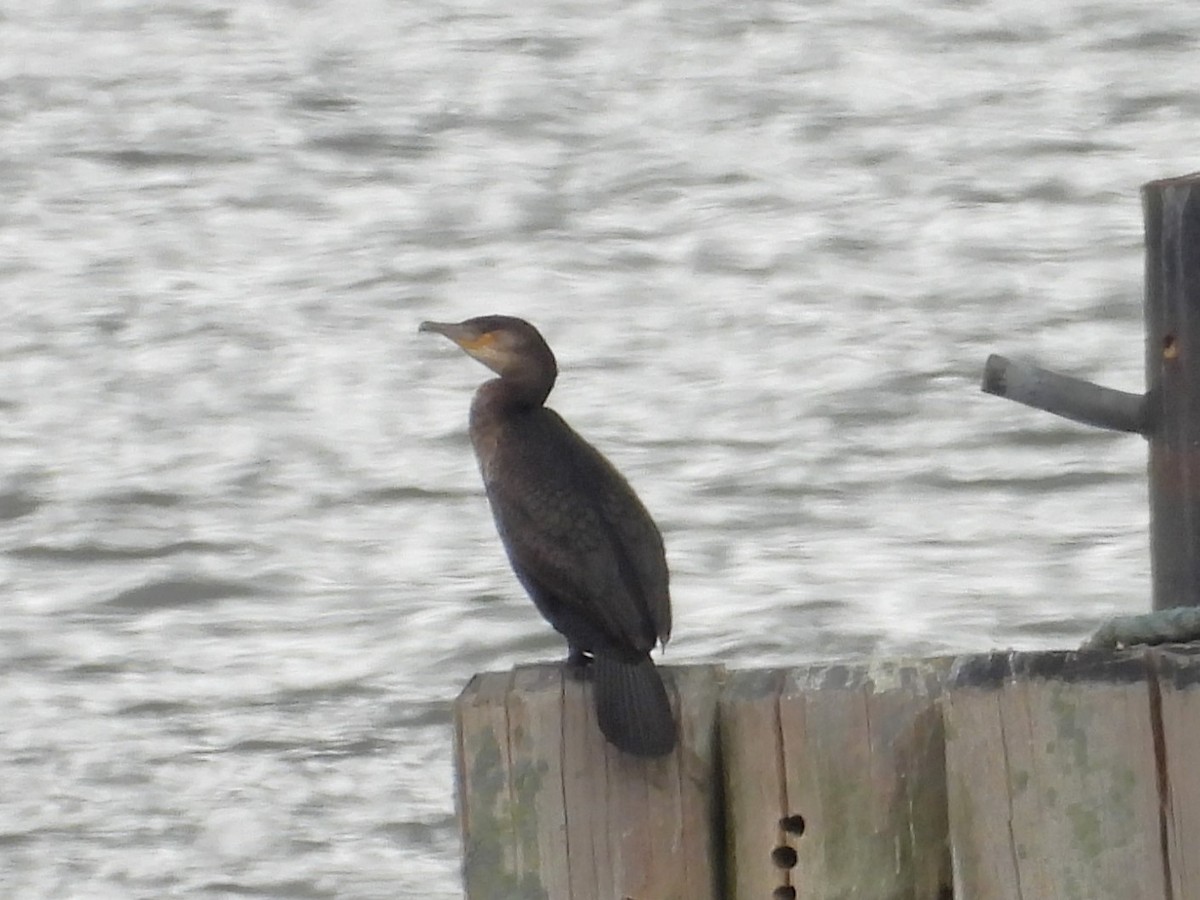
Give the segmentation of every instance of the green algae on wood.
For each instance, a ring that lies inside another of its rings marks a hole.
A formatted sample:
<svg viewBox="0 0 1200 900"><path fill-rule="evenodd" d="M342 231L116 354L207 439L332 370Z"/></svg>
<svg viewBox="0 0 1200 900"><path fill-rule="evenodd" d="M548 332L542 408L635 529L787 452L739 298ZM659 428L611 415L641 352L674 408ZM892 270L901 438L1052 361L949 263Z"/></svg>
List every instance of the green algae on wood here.
<svg viewBox="0 0 1200 900"><path fill-rule="evenodd" d="M951 831L958 871L956 889L971 897L1019 900L1038 897L1086 900L1097 897L1160 900L1164 894L1150 668L1143 653L1086 653L993 654L958 660L944 703L948 737L946 747Z"/></svg>

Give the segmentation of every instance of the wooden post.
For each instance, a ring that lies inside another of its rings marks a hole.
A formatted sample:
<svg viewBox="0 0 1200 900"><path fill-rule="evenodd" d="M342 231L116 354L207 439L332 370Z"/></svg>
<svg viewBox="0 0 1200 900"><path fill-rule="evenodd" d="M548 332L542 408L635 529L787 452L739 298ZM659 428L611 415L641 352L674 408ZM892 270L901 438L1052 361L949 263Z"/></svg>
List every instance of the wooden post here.
<svg viewBox="0 0 1200 900"><path fill-rule="evenodd" d="M720 879L719 778L716 756L717 667L664 668L680 726L680 745L668 758L642 759L620 753L604 741L597 726L588 683L564 676L561 665L521 667L512 672L477 675L466 687L455 705L459 810L467 900L718 900Z"/></svg>
<svg viewBox="0 0 1200 900"><path fill-rule="evenodd" d="M1160 808L1155 677L1143 652L1003 654L966 658L957 664L945 702L949 815L955 867L955 895L980 900L1088 900L1109 897L1125 900L1166 900L1167 894Z"/></svg>
<svg viewBox="0 0 1200 900"><path fill-rule="evenodd" d="M790 671L736 673L730 677L721 702L721 724L729 850L729 900L830 900L854 897L875 900L934 900L949 896L950 878L941 715L936 703L948 659L919 662L883 661L858 665L834 664Z"/></svg>
<svg viewBox="0 0 1200 900"><path fill-rule="evenodd" d="M1152 182L1143 187L1146 252L1145 288L1146 373L1151 423L1149 466L1153 595L1154 609L1200 605L1200 173Z"/></svg>
<svg viewBox="0 0 1200 900"><path fill-rule="evenodd" d="M626 757L606 744L596 725L587 684L564 678L559 666L537 666L475 677L456 703L459 801L468 900L1008 900L1189 900L1200 895L1200 776L1194 751L1200 740L1200 646L1123 651L1008 653L914 661L892 660L730 673L703 667L666 669L681 726L681 749L660 761Z"/></svg>
<svg viewBox="0 0 1200 900"><path fill-rule="evenodd" d="M1141 433L1149 439L1150 536L1153 610L1200 605L1200 172L1185 176L1150 182L1142 188L1145 235L1145 351L1147 392L1140 396L1106 388L993 354L986 362L982 390L1097 427Z"/></svg>

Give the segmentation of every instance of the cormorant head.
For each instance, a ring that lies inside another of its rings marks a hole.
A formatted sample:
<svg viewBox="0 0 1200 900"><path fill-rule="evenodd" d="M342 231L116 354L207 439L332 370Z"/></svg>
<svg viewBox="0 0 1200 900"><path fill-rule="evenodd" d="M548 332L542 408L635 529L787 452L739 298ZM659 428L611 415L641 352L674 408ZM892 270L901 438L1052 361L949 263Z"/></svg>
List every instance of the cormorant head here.
<svg viewBox="0 0 1200 900"><path fill-rule="evenodd" d="M453 341L468 354L498 374L502 380L521 385L541 395L542 401L548 394L557 375L556 361L551 349L536 328L523 319L507 316L489 315L469 319L459 323L442 323L426 321L420 324L419 331L441 334Z"/></svg>

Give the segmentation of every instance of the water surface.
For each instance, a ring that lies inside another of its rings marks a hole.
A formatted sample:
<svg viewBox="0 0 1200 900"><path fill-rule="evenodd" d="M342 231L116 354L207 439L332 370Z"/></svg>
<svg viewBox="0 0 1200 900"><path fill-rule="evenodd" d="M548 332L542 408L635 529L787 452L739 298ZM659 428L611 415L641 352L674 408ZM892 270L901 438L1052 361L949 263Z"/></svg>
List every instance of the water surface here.
<svg viewBox="0 0 1200 900"><path fill-rule="evenodd" d="M1074 646L1103 616L1148 608L1144 448L1139 438L1091 431L978 393L988 352L1023 353L1066 372L1132 391L1142 383L1140 183L1198 168L1192 151L1200 105L1200 7L1181 3L748 3L398 3L263 0L151 3L10 3L0 18L0 580L5 604L0 623L0 893L13 898L193 897L446 898L459 896L448 704L472 672L557 656L562 647L520 593L493 533L464 430L470 393L485 371L415 325L497 311L535 320L557 351L563 371L553 404L626 472L662 525L673 572L676 626L667 661L777 666L833 657Z"/></svg>

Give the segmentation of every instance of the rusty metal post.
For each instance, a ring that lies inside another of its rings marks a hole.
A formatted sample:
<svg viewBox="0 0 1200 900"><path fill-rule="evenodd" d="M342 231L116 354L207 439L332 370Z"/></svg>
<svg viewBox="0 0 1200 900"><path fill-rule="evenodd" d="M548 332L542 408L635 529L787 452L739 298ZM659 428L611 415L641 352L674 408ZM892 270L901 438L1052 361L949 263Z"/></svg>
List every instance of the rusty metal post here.
<svg viewBox="0 0 1200 900"><path fill-rule="evenodd" d="M1185 176L1151 182L1142 189L1145 229L1145 315L1147 403L1149 450L1150 542L1154 609L1200 605L1200 172Z"/></svg>

